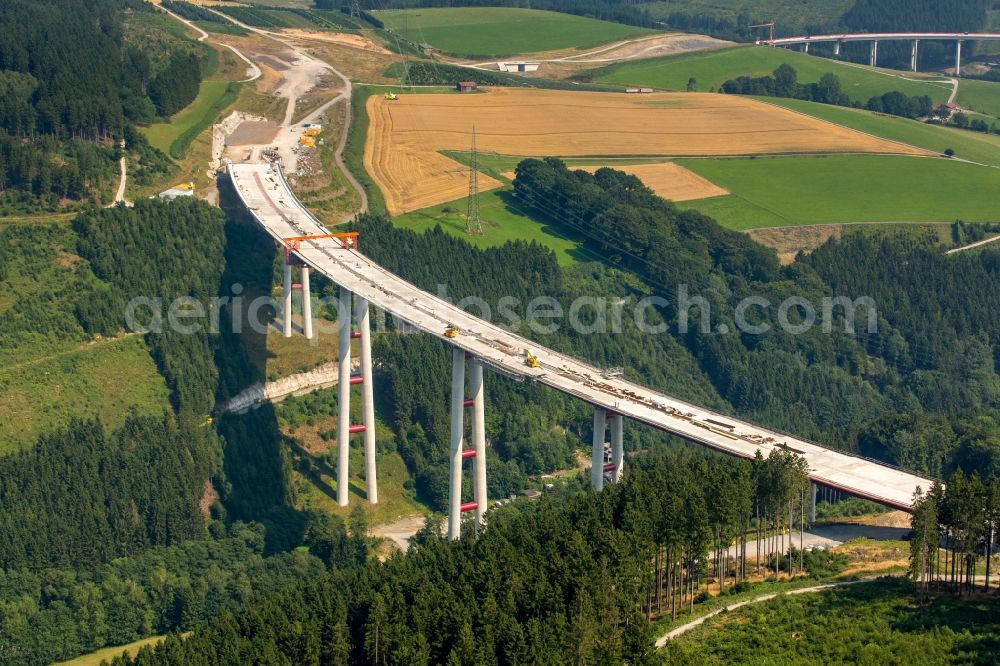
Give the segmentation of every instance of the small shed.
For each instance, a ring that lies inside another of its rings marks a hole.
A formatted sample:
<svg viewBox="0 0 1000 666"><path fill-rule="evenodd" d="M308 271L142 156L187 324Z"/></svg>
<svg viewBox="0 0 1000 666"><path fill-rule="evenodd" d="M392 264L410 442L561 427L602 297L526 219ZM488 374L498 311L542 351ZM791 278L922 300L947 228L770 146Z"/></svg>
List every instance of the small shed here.
<svg viewBox="0 0 1000 666"><path fill-rule="evenodd" d="M456 89L460 92L471 92L477 90L477 83L473 81L461 81L456 84Z"/></svg>

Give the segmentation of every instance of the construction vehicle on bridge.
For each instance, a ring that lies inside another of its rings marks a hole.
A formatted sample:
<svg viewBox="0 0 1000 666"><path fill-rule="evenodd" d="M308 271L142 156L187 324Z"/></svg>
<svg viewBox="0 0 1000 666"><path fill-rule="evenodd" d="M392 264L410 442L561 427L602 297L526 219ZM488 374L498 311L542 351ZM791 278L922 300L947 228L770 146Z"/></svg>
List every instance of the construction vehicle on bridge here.
<svg viewBox="0 0 1000 666"><path fill-rule="evenodd" d="M537 357L532 353L530 349L525 349L525 365L531 368L535 368L539 367L539 363Z"/></svg>
<svg viewBox="0 0 1000 666"><path fill-rule="evenodd" d="M458 328L451 324L448 324L444 332L445 337L452 339L456 338L458 334Z"/></svg>

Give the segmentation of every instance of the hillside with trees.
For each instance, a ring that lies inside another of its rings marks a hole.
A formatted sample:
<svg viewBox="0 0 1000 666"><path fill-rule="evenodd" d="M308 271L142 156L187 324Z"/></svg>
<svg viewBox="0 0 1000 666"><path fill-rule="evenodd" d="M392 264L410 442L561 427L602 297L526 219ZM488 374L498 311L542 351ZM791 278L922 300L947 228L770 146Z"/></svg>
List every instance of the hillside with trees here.
<svg viewBox="0 0 1000 666"><path fill-rule="evenodd" d="M118 663L171 664L198 662L235 665L256 658L272 663L318 664L409 663L654 663L648 618L676 612L703 589L706 576L722 571L722 558L709 555L730 536L743 534L755 504L781 507L803 477L782 473L792 458L780 455L754 463L702 454L640 457L626 481L600 494L574 493L516 505L491 513L489 528L477 540L468 535L456 544L447 542L428 528L419 534L407 556L336 569L252 604L252 610L225 612L184 639L172 637L159 647ZM735 576L742 577L741 567L730 561Z"/></svg>
<svg viewBox="0 0 1000 666"><path fill-rule="evenodd" d="M168 54L169 65L157 68L144 50L125 41L122 24L125 13L157 11L140 0L57 0L41 3L24 0L9 0L0 7L0 211L54 210L63 202L98 202L105 198L118 172L119 141L135 136L128 132L132 123L152 121L157 115L168 116L194 100L201 77L199 62L187 53Z"/></svg>
<svg viewBox="0 0 1000 666"><path fill-rule="evenodd" d="M946 256L933 245L898 236L852 235L842 241L832 241L788 267L779 266L772 252L692 211L684 211L652 194L638 179L606 168L594 174L570 170L558 159L522 161L514 185L520 202L552 222L585 237L587 243L610 262L641 275L650 289L671 301L661 312L672 334L646 337L673 337L698 361L700 370L735 412L842 449L858 450L858 424L875 423L896 413L928 412L949 415L972 409L995 416L1000 405L1000 330L992 314L1000 304L1000 254L993 252L964 256ZM716 332L723 323L729 331L738 331L734 307L740 299L753 295L767 297L772 304L794 295L818 305L825 296L870 296L877 305L877 331L867 332L862 308L854 333L844 334L843 311L832 310L831 334L820 333L818 325L799 336L781 330L772 307L751 323L770 326L762 335L724 335ZM987 470L998 470L1000 450L975 438L952 448L948 460L907 456L867 439L866 453L926 473L947 472L974 449ZM691 295L702 295L711 305L710 322L701 308L677 309L677 293L682 284ZM680 314L690 315L686 333L680 333ZM656 386L655 379L639 373L635 376Z"/></svg>

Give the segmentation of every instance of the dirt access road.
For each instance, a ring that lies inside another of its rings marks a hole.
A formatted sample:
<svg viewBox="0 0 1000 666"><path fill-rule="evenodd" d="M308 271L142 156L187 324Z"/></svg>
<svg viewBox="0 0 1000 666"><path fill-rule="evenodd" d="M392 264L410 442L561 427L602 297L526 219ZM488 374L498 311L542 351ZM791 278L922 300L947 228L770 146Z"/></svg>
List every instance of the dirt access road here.
<svg viewBox="0 0 1000 666"><path fill-rule="evenodd" d="M248 31L275 41L286 47L293 56L293 60L283 72L284 82L277 92L288 99L286 112L275 141L257 147L261 149L271 146L277 146L285 172L295 170L296 156L292 149L296 146L307 125L316 123L330 107L343 100L346 111L345 121L334 156L335 164L344 174L351 186L358 194L361 204L359 212L365 212L369 209L366 191L343 161L343 154L352 120L351 99L353 88L349 78L327 62L314 58L279 33L252 27L210 7L205 7L224 19ZM297 123L292 123L296 104L299 98L314 88L319 78L329 71L341 80L343 85L341 92ZM252 153L258 157L261 151L257 150Z"/></svg>

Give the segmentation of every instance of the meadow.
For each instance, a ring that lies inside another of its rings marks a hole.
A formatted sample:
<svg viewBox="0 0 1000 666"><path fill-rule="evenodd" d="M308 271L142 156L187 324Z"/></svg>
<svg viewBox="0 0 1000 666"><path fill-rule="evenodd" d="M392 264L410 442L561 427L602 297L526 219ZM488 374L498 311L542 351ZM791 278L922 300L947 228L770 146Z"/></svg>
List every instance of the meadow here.
<svg viewBox="0 0 1000 666"><path fill-rule="evenodd" d="M181 158L192 140L202 131L208 128L225 108L235 101L239 86L226 81L209 80L201 83L199 93L195 101L179 112L168 121L154 124L142 130L151 145L175 158Z"/></svg>
<svg viewBox="0 0 1000 666"><path fill-rule="evenodd" d="M553 250L560 265L569 265L585 258L575 240L565 237L562 232L533 218L519 210L510 189L485 191L480 194L480 205L483 235L466 234L466 218L467 202L466 198L412 212L393 218L394 225L421 233L440 225L443 231L462 238L474 246L480 248L495 247L514 240L535 241Z"/></svg>
<svg viewBox="0 0 1000 666"><path fill-rule="evenodd" d="M1000 119L1000 82L996 82L970 79L962 79L960 82L956 102L960 107Z"/></svg>
<svg viewBox="0 0 1000 666"><path fill-rule="evenodd" d="M1000 167L1000 135L991 135L924 123L904 118L879 114L864 110L834 106L799 100L776 98L761 98L761 100L886 139L902 142L938 153L942 153L949 148L955 151L956 157L983 164Z"/></svg>
<svg viewBox="0 0 1000 666"><path fill-rule="evenodd" d="M653 33L651 30L562 13L518 8L463 7L377 11L375 15L393 32L413 43L427 43L445 52L461 56L493 57L574 48L585 48L612 41Z"/></svg>
<svg viewBox="0 0 1000 666"><path fill-rule="evenodd" d="M840 78L844 92L853 99L865 103L872 96L898 90L909 96L928 95L938 104L947 101L951 86L945 82L907 80L886 70L875 70L785 49L750 45L715 51L699 52L613 65L590 72L596 81L629 85L644 85L666 90L685 91L690 77L696 78L698 91L704 92L719 88L724 81L743 75L754 76L770 75L779 65L788 64L796 69L800 83L817 82L825 73L832 72Z"/></svg>
<svg viewBox="0 0 1000 666"><path fill-rule="evenodd" d="M1000 170L946 159L891 156L840 155L836 156L759 158L753 159L680 159L679 163L731 192L731 196L684 203L713 217L723 225L735 229L827 223L862 222L951 222L960 219L969 222L985 222L1000 219L993 194L1000 188Z"/></svg>
<svg viewBox="0 0 1000 666"><path fill-rule="evenodd" d="M0 368L0 454L33 445L39 435L65 425L70 417L98 417L108 428L116 428L123 423L132 406L142 413L158 413L168 408L168 390L142 338L137 335L123 338L86 343L67 351Z"/></svg>

